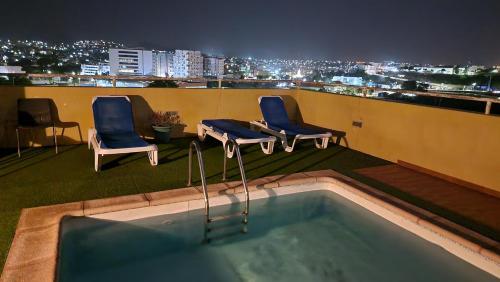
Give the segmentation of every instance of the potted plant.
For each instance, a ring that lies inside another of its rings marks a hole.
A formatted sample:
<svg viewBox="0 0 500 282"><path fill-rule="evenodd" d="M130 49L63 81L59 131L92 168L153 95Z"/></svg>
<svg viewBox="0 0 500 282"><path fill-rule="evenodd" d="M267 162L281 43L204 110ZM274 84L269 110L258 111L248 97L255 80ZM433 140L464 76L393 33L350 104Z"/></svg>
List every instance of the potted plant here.
<svg viewBox="0 0 500 282"><path fill-rule="evenodd" d="M159 143L168 143L170 139L170 135L172 127L176 125L180 124L180 118L177 112L173 111L168 112L158 111L154 111L152 117L152 126L156 142Z"/></svg>

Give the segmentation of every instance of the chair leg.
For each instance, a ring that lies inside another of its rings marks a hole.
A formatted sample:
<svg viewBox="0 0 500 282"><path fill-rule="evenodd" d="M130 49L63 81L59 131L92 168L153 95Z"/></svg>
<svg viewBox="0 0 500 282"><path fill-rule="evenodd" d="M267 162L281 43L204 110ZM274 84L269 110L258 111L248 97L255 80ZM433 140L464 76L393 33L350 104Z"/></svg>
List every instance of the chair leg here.
<svg viewBox="0 0 500 282"><path fill-rule="evenodd" d="M325 137L320 139L321 140L321 144L317 139L314 139L315 144L318 149L326 149L328 146L329 141L330 137Z"/></svg>
<svg viewBox="0 0 500 282"><path fill-rule="evenodd" d="M226 151L225 153L228 159L234 158L233 157L235 153L236 146L232 145L234 146L229 145L226 147L226 143L224 143L224 148L228 148L227 149L227 153Z"/></svg>
<svg viewBox="0 0 500 282"><path fill-rule="evenodd" d="M322 144L322 149L327 149L329 142L331 137L325 137L324 139L323 137Z"/></svg>
<svg viewBox="0 0 500 282"><path fill-rule="evenodd" d="M148 152L148 157L151 165L154 166L158 165L158 152L157 150L153 150Z"/></svg>
<svg viewBox="0 0 500 282"><path fill-rule="evenodd" d="M288 145L288 141L286 137L285 137L281 139L281 141L282 145L285 151L286 152L291 153L289 152L293 152L295 144L296 144L297 140L297 138L294 138L294 139L291 146Z"/></svg>
<svg viewBox="0 0 500 282"><path fill-rule="evenodd" d="M199 140L203 142L205 140L206 136L206 130L201 126L203 125L199 124L197 126L197 133Z"/></svg>
<svg viewBox="0 0 500 282"><path fill-rule="evenodd" d="M18 156L20 159L21 155L20 144L20 139L19 130L20 129L16 128L17 145L18 151Z"/></svg>
<svg viewBox="0 0 500 282"><path fill-rule="evenodd" d="M83 144L83 140L80 126L79 124L77 125L80 139L80 144Z"/></svg>
<svg viewBox="0 0 500 282"><path fill-rule="evenodd" d="M156 145L152 145L152 150L151 150L147 152L149 161L152 166L154 166L158 165L158 149Z"/></svg>
<svg viewBox="0 0 500 282"><path fill-rule="evenodd" d="M297 143L298 141L299 143L299 139L295 138L294 139L291 146L284 151L291 152L293 152L294 148Z"/></svg>
<svg viewBox="0 0 500 282"><path fill-rule="evenodd" d="M56 130L54 126L52 127L53 129L53 134L55 149L57 155L58 153L58 148L57 139Z"/></svg>
<svg viewBox="0 0 500 282"><path fill-rule="evenodd" d="M99 154L95 152L94 154L95 158L94 163L96 173L97 172L101 171L100 170L101 163L100 160Z"/></svg>
<svg viewBox="0 0 500 282"><path fill-rule="evenodd" d="M267 143L267 149L265 143L260 143L261 148L264 153L269 155L273 153L274 145L274 141L265 142Z"/></svg>
<svg viewBox="0 0 500 282"><path fill-rule="evenodd" d="M88 141L87 139L88 144L88 148L90 151L91 147L92 140L94 137L94 131L91 129L89 129L88 132Z"/></svg>
<svg viewBox="0 0 500 282"><path fill-rule="evenodd" d="M266 154L272 154L274 149L274 146L275 142L273 141L269 141L267 146L268 146Z"/></svg>

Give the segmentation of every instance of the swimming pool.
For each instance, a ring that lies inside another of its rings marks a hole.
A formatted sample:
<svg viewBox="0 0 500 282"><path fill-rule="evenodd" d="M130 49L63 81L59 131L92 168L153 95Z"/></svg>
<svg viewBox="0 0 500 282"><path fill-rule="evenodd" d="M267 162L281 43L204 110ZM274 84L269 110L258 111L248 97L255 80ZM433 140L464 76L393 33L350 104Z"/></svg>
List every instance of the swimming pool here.
<svg viewBox="0 0 500 282"><path fill-rule="evenodd" d="M123 221L86 217L66 217L61 224L60 252L58 262L58 281L289 281L498 281L495 277L479 269L439 247L411 233L358 205L332 192L322 190L252 200L249 221L245 233L240 232L242 226L237 219L216 224L228 226L208 233L214 239L209 243L204 243L203 210L199 210ZM226 214L242 209L238 204L213 207L213 213Z"/></svg>

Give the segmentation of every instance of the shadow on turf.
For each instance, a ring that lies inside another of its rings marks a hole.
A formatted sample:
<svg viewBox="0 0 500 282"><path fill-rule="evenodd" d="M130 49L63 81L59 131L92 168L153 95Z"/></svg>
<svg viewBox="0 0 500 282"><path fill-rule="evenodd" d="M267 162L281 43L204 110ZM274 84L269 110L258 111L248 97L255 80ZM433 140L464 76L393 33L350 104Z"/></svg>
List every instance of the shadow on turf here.
<svg viewBox="0 0 500 282"><path fill-rule="evenodd" d="M28 155L28 157L22 156L22 157L12 161L10 164L0 167L0 171L9 169L9 167L13 167L19 164L21 166L15 169L9 171L5 173L1 173L0 177L3 177L35 165L59 156L67 152L75 149L79 147L78 145L72 145L70 146L61 146L60 149L59 154L55 154L52 150L52 148L44 148L30 149L31 155ZM43 156L47 152L47 156L31 162L28 162L29 159L33 159L37 157ZM17 158L17 153L16 156Z"/></svg>
<svg viewBox="0 0 500 282"><path fill-rule="evenodd" d="M244 161L245 171L247 174L257 171L262 168L262 166L258 166L248 169L252 164L261 163L269 165L279 163L279 166L265 172L265 174L254 175L253 178L263 177L273 175L277 173L283 172L283 170L290 166L296 165L300 163L305 164L292 171L287 171L287 173L293 173L306 171L314 168L317 164L330 159L334 157L348 149L344 147L341 147L332 154L328 154L324 157L318 160L314 159L319 155L321 155L331 151L333 149L325 150L319 150L310 147L313 142L305 142L298 144L297 150L292 154L283 152L275 153L280 155L269 156L263 154L259 157L250 161ZM230 166L237 163L234 161L228 161L229 166L227 171L229 179L239 179L240 175L238 165ZM207 179L212 180L222 177L222 166L221 168L221 172L208 176ZM251 152L260 150L259 146L252 146L244 148ZM314 161L307 162L307 158L313 158ZM266 162L265 158L273 158Z"/></svg>

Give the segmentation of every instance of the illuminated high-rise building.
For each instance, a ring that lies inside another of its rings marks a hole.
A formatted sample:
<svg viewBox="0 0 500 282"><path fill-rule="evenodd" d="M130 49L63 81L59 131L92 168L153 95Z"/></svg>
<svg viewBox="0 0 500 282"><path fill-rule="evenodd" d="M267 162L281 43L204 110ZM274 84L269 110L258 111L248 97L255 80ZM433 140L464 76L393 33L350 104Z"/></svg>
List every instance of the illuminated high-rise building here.
<svg viewBox="0 0 500 282"><path fill-rule="evenodd" d="M200 51L182 50L175 50L173 57L173 77L179 78L196 77L203 77L203 57Z"/></svg>
<svg viewBox="0 0 500 282"><path fill-rule="evenodd" d="M221 77L224 73L224 64L225 58L221 57L213 56L206 56L207 57L204 57L203 69L204 67L203 75L209 77Z"/></svg>

